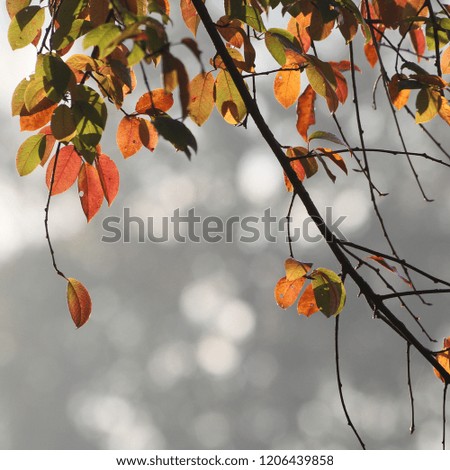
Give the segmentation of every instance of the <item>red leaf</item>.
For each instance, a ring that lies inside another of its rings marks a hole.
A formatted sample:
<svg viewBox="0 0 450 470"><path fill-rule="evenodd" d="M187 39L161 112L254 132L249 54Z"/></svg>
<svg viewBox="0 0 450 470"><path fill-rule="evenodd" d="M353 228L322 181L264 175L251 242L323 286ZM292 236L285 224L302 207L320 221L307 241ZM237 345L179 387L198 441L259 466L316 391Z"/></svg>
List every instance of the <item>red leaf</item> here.
<svg viewBox="0 0 450 470"><path fill-rule="evenodd" d="M106 154L101 154L96 158L95 162L98 173L105 198L110 206L118 193L120 180L119 172L113 160L111 160Z"/></svg>
<svg viewBox="0 0 450 470"><path fill-rule="evenodd" d="M78 182L78 187L81 204L88 222L92 219L99 210L103 202L104 193L98 171L96 168L88 163L83 163L83 164L79 173Z"/></svg>
<svg viewBox="0 0 450 470"><path fill-rule="evenodd" d="M89 293L82 283L73 278L68 278L67 293L67 301L69 310L72 318L77 328L79 328L87 322L90 316L92 308L92 302Z"/></svg>
<svg viewBox="0 0 450 470"><path fill-rule="evenodd" d="M373 44L373 42L371 42L364 45L364 52L368 61L372 68L375 66L378 61L378 57L377 55L376 48Z"/></svg>
<svg viewBox="0 0 450 470"><path fill-rule="evenodd" d="M306 142L307 140L308 130L310 126L315 124L315 109L314 105L316 97L316 93L309 84L301 95L298 101L297 108L297 129L299 133Z"/></svg>
<svg viewBox="0 0 450 470"><path fill-rule="evenodd" d="M56 159L56 155L52 157L47 168L46 177L46 183L48 188L50 188L53 172L54 171L54 178L52 190L52 195L55 195L64 192L72 186L76 180L79 173L82 162L81 157L75 149L73 145L69 145L60 149L58 156L56 169L54 169Z"/></svg>
<svg viewBox="0 0 450 470"><path fill-rule="evenodd" d="M417 57L417 61L420 62L421 59L425 52L426 44L425 36L423 30L419 28L420 29L411 29L409 33L410 35L411 42L416 52Z"/></svg>

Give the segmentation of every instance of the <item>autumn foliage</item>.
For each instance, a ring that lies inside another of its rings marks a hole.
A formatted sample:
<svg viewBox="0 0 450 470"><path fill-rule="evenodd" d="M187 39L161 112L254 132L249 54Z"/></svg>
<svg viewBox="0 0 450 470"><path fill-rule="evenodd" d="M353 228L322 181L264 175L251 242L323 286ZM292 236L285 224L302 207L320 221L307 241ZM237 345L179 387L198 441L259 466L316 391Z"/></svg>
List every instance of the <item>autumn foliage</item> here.
<svg viewBox="0 0 450 470"><path fill-rule="evenodd" d="M228 125L246 127L251 111L233 75L235 69L248 88L256 78L271 81L275 105L290 110L285 125L290 127L299 143L284 147L286 163L284 178L287 192L298 193L298 185L322 171L332 182L348 173L347 165L356 152L342 134L325 131L315 112L318 107L333 117L349 103L356 78L370 68L380 67L380 77L393 113L408 112L420 127L434 119L442 126L450 125L449 85L444 76L450 73L450 6L428 0L363 0L358 4L351 0L227 0L219 2L223 12L212 23L225 48L222 52L205 58L196 39L201 20L193 0L52 0L48 3L26 0L6 0L10 21L8 32L9 43L14 50L26 47L36 47L36 63L30 65L30 74L17 85L12 98L12 116L18 116L21 131L32 132L18 148L15 167L22 177L41 167L50 198L75 188L88 223L99 212L105 200L111 206L119 190L120 176L113 157L103 154L100 144L110 112L118 112L121 117L116 133L117 146L124 160L143 152L157 152L160 139L165 140L190 159L198 144L190 128L205 124L215 110ZM297 303L297 312L306 318L318 312L333 318L342 312L346 299L344 276L326 268L313 269L312 264L298 261L292 256L285 261L285 274L276 285L274 293L277 304L284 310ZM57 273L66 278L68 307L75 325L80 328L91 315L91 298L82 283L59 272L53 259ZM350 57L334 57L330 62L321 58L315 45L321 41L339 41L348 46ZM376 265L398 276L409 288L413 287L411 279L380 255L373 255L360 262ZM172 11L180 9L187 36L175 39L169 29ZM436 355L438 363L450 373L448 350ZM271 61L269 69L261 67L258 52L263 47ZM395 61L383 62L382 45L395 52ZM353 48L359 48L368 64L355 64ZM135 96L138 76L146 90ZM74 44L83 47L85 53L71 52ZM149 77L159 80L158 88L151 88ZM433 54L434 61L425 60L428 54ZM288 176L290 165L295 177ZM450 347L448 337L443 347Z"/></svg>

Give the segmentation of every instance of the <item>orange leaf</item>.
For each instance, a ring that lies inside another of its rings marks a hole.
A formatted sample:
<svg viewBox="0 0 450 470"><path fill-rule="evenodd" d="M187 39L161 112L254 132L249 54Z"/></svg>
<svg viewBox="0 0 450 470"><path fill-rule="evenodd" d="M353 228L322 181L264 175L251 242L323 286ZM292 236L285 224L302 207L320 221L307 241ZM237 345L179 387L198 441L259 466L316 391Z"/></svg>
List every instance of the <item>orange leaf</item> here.
<svg viewBox="0 0 450 470"><path fill-rule="evenodd" d="M79 328L87 322L90 316L92 307L92 302L89 293L82 283L73 278L68 278L67 293L67 301L69 310L72 318L77 328Z"/></svg>
<svg viewBox="0 0 450 470"><path fill-rule="evenodd" d="M331 149L327 148L319 147L316 150L320 152L325 156L335 163L341 170L347 174L348 174L348 171L344 160L340 154L335 152Z"/></svg>
<svg viewBox="0 0 450 470"><path fill-rule="evenodd" d="M199 127L209 118L214 106L214 85L215 81L212 74L203 72L194 77L190 84L190 93L189 116Z"/></svg>
<svg viewBox="0 0 450 470"><path fill-rule="evenodd" d="M287 26L287 30L294 36L295 36L301 45L304 53L307 53L311 45L311 38L306 29L306 27L302 27L300 23L292 16L289 21Z"/></svg>
<svg viewBox="0 0 450 470"><path fill-rule="evenodd" d="M180 9L181 7L181 13L184 21L187 27L192 33L195 37L197 32L197 31L200 20L197 11L192 3L192 0L181 0Z"/></svg>
<svg viewBox="0 0 450 470"><path fill-rule="evenodd" d="M131 117L125 116L120 122L118 128L116 138L117 144L124 158L128 158L138 152L141 148L143 144L140 138L140 134L139 130L140 126L140 119L135 117Z"/></svg>
<svg viewBox="0 0 450 470"><path fill-rule="evenodd" d="M332 65L336 80L336 84L337 86L335 91L338 99L340 103L345 103L346 100L348 95L348 88L346 80L342 73L336 67Z"/></svg>
<svg viewBox="0 0 450 470"><path fill-rule="evenodd" d="M78 190L82 208L86 216L88 222L92 219L99 210L103 202L104 193L98 171L96 168L88 163L83 163L78 178Z"/></svg>
<svg viewBox="0 0 450 470"><path fill-rule="evenodd" d="M24 105L20 113L20 127L21 131L28 130L26 131L31 131L39 129L48 123L50 120L54 111L59 104L55 103L47 98L45 98L29 112Z"/></svg>
<svg viewBox="0 0 450 470"><path fill-rule="evenodd" d="M54 145L56 141L55 137L52 135L50 126L46 126L39 131L39 133L44 134L46 137L46 142L45 144L46 146L44 154L40 163L41 166L44 166L48 160L49 157L53 149Z"/></svg>
<svg viewBox="0 0 450 470"><path fill-rule="evenodd" d="M399 89L399 81L408 78L402 74L395 74L391 79L388 85L389 94L391 99L392 104L399 110L403 108L407 103L410 95L411 89Z"/></svg>
<svg viewBox="0 0 450 470"><path fill-rule="evenodd" d="M294 160L291 164L291 166L295 172L299 180L302 181L306 178L306 173L304 168L300 160ZM290 158L306 155L308 152L306 148L300 147L294 148L289 148L285 154ZM292 192L293 190L293 186L291 182L284 173L284 179L287 191Z"/></svg>
<svg viewBox="0 0 450 470"><path fill-rule="evenodd" d="M446 98L441 96L440 99L439 114L442 119L449 125L450 125L450 106L447 99Z"/></svg>
<svg viewBox="0 0 450 470"><path fill-rule="evenodd" d="M315 298L312 284L310 283L306 288L299 300L297 307L298 314L308 317L319 311Z"/></svg>
<svg viewBox="0 0 450 470"><path fill-rule="evenodd" d="M241 27L242 23L236 19L231 19L227 16L223 16L216 22L216 26L219 33L229 44L237 48L241 48L243 46L246 35L245 31Z"/></svg>
<svg viewBox="0 0 450 470"><path fill-rule="evenodd" d="M437 354L436 359L441 366L450 374L450 351L446 351ZM450 348L450 337L448 337L444 339L444 348L442 349L446 349ZM434 372L435 374L439 379L445 383L444 379L438 371L434 368Z"/></svg>
<svg viewBox="0 0 450 470"><path fill-rule="evenodd" d="M158 134L155 128L151 122L145 119L139 118L139 137L143 145L147 148L152 152L153 152L157 145L158 141Z"/></svg>
<svg viewBox="0 0 450 470"><path fill-rule="evenodd" d="M300 92L300 78L301 74L299 69L295 69L295 66L291 64L286 64L276 75L274 81L274 95L277 100L284 108L288 108L296 102Z"/></svg>
<svg viewBox="0 0 450 470"><path fill-rule="evenodd" d="M419 28L420 29L411 29L409 33L411 41L417 56L417 60L419 63L421 59L425 52L426 44L425 36L423 30Z"/></svg>
<svg viewBox="0 0 450 470"><path fill-rule="evenodd" d="M441 55L441 65L442 73L446 74L450 74L450 46L448 46L443 52Z"/></svg>
<svg viewBox="0 0 450 470"><path fill-rule="evenodd" d="M313 265L304 263L298 261L293 258L289 258L285 260L285 264L286 278L288 281L292 281L302 277L306 275Z"/></svg>
<svg viewBox="0 0 450 470"><path fill-rule="evenodd" d="M111 160L106 154L101 154L96 158L95 162L98 173L105 198L110 206L115 198L118 192L120 179L118 170L113 160Z"/></svg>
<svg viewBox="0 0 450 470"><path fill-rule="evenodd" d="M135 108L136 112L140 114L147 114L151 115L155 114L155 109L161 111L166 112L173 106L174 102L172 93L165 92L162 88L158 88L151 91L151 93L146 93L141 96L138 101Z"/></svg>
<svg viewBox="0 0 450 470"><path fill-rule="evenodd" d="M372 68L375 66L378 61L378 58L376 48L373 43L374 42L371 42L364 45L364 52L367 59L367 60Z"/></svg>
<svg viewBox="0 0 450 470"><path fill-rule="evenodd" d="M79 173L82 162L83 161L73 145L69 145L64 147L60 150L58 155L56 169L54 170L56 158L56 155L52 157L47 168L46 177L46 183L48 188L50 188L53 173L54 171L54 178L52 190L52 195L55 195L64 192L72 186L76 180Z"/></svg>
<svg viewBox="0 0 450 470"><path fill-rule="evenodd" d="M384 258L380 256L375 255L368 257L371 259L375 261L391 272L396 274L400 279L411 287L412 287L412 285L410 281L406 278L399 274L399 273L396 267L388 264Z"/></svg>
<svg viewBox="0 0 450 470"><path fill-rule="evenodd" d="M298 101L297 108L297 129L299 133L303 138L306 142L308 139L308 130L310 126L315 124L315 109L314 105L316 97L316 92L312 88L309 84L301 95Z"/></svg>
<svg viewBox="0 0 450 470"><path fill-rule="evenodd" d="M275 298L277 303L279 307L285 309L289 307L294 304L306 280L304 277L296 279L292 281L288 281L285 276L278 281L278 282L275 288L274 293Z"/></svg>

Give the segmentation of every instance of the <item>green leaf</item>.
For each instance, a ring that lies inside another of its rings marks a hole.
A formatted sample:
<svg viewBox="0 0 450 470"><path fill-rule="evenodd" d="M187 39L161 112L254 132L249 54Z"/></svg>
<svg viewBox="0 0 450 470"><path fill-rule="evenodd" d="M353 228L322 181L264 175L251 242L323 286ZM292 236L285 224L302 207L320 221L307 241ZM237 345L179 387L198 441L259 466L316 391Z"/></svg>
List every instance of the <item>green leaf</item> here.
<svg viewBox="0 0 450 470"><path fill-rule="evenodd" d="M24 102L26 109L30 112L44 100L47 96L44 85L44 81L43 77L34 76L32 80L29 81L24 93Z"/></svg>
<svg viewBox="0 0 450 470"><path fill-rule="evenodd" d="M19 148L16 157L16 167L20 176L24 176L32 172L40 163L45 154L46 146L46 136L43 134L37 134L26 139Z"/></svg>
<svg viewBox="0 0 450 470"><path fill-rule="evenodd" d="M72 113L75 124L77 135L72 140L78 152L90 160L95 152L95 146L100 142L107 118L107 111L105 103L99 94L89 87L82 85L77 85L72 94Z"/></svg>
<svg viewBox="0 0 450 470"><path fill-rule="evenodd" d="M249 6L241 6L240 8L234 9L231 13L230 18L236 18L242 21L255 30L259 32L265 32L266 30L259 11L255 7Z"/></svg>
<svg viewBox="0 0 450 470"><path fill-rule="evenodd" d="M346 293L344 285L341 279L337 274L330 270L325 268L318 268L311 273L313 290L316 303L320 310L325 316L329 317L338 315L342 310L345 304L346 297Z"/></svg>
<svg viewBox="0 0 450 470"><path fill-rule="evenodd" d="M101 25L89 32L85 37L83 41L83 46L85 49L90 47L95 46L99 48L99 54L98 58L103 58L111 53L115 49L116 45L116 39L121 35L121 31L119 27L112 23L107 23L102 25Z"/></svg>
<svg viewBox="0 0 450 470"><path fill-rule="evenodd" d="M276 61L283 67L286 63L286 50L289 49L299 54L302 54L302 51L299 46L297 39L289 31L279 28L270 28L265 35L265 44L268 50Z"/></svg>
<svg viewBox="0 0 450 470"><path fill-rule="evenodd" d="M181 122L173 119L167 115L161 115L156 117L153 123L159 135L170 142L178 150L185 152L185 153L190 160L191 154L189 147L191 147L197 153L197 143L195 138L189 129Z"/></svg>
<svg viewBox="0 0 450 470"><path fill-rule="evenodd" d="M55 102L59 102L64 96L68 89L70 81L75 79L71 70L62 59L57 56L49 55L45 55L42 64L42 68L36 70L36 77L43 76L44 87L48 98Z"/></svg>
<svg viewBox="0 0 450 470"><path fill-rule="evenodd" d="M308 140L309 142L316 139L319 139L328 141L347 147L346 145L339 137L332 133L324 131L314 131L309 137L308 135Z"/></svg>
<svg viewBox="0 0 450 470"><path fill-rule="evenodd" d="M24 98L25 92L30 82L34 77L34 75L32 75L29 80L25 79L21 80L15 89L12 96L11 106L12 116L20 115L20 113L25 104Z"/></svg>
<svg viewBox="0 0 450 470"><path fill-rule="evenodd" d="M25 47L33 41L44 24L45 16L44 9L37 6L30 6L21 10L13 17L8 30L8 40L12 49L14 50Z"/></svg>
<svg viewBox="0 0 450 470"><path fill-rule="evenodd" d="M77 133L77 129L75 123L72 111L67 105L63 104L56 108L52 116L51 123L51 128L53 136L59 141L64 142L68 142L75 137Z"/></svg>
<svg viewBox="0 0 450 470"><path fill-rule="evenodd" d="M70 45L77 39L89 32L93 28L90 22L86 20L82 19L76 19L70 26L69 31L62 27L59 27L51 37L51 41L52 49L59 50L64 48Z"/></svg>

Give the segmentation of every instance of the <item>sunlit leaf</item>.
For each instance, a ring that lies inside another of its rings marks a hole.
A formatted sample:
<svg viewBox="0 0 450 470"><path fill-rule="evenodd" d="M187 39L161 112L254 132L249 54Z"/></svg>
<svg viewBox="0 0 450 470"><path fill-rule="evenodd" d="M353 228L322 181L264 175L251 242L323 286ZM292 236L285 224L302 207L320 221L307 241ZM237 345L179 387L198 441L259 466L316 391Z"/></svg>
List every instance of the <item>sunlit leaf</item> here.
<svg viewBox="0 0 450 470"><path fill-rule="evenodd" d="M38 6L29 6L19 11L18 11L11 21L8 31L8 40L11 47L14 50L25 47L33 41L44 24L45 17L45 13L44 9Z"/></svg>
<svg viewBox="0 0 450 470"><path fill-rule="evenodd" d="M152 115L157 114L157 110L161 111L166 112L172 107L174 102L172 93L168 93L161 88L150 91L152 93L144 93L139 99L136 105L135 109L137 113L141 114L145 114Z"/></svg>
<svg viewBox="0 0 450 470"><path fill-rule="evenodd" d="M400 81L406 79L406 76L403 74L395 74L391 79L388 85L389 94L391 99L392 104L398 109L402 109L407 103L410 95L411 89L402 89L398 86Z"/></svg>
<svg viewBox="0 0 450 470"><path fill-rule="evenodd" d="M190 83L190 94L189 115L192 120L199 126L203 125L209 117L214 107L214 87L215 81L213 75L209 73L202 72L192 79Z"/></svg>
<svg viewBox="0 0 450 470"><path fill-rule="evenodd" d="M377 53L376 48L372 42L364 44L364 52L367 60L372 68L375 66L378 61L378 57Z"/></svg>
<svg viewBox="0 0 450 470"><path fill-rule="evenodd" d="M317 306L313 289L313 285L310 282L306 287L304 291L300 297L297 306L297 310L298 314L308 317L319 311L319 307Z"/></svg>
<svg viewBox="0 0 450 470"><path fill-rule="evenodd" d="M46 142L45 135L41 134L37 134L26 139L19 148L16 157L16 167L20 176L24 176L30 173L39 165L45 154L46 148Z"/></svg>
<svg viewBox="0 0 450 470"><path fill-rule="evenodd" d="M315 124L315 105L316 93L309 84L298 99L297 108L297 123L296 125L298 133L302 136L305 141L308 141L307 133L310 126Z"/></svg>
<svg viewBox="0 0 450 470"><path fill-rule="evenodd" d="M279 307L286 309L294 304L303 286L307 279L303 277L290 281L283 277L278 282L275 287L274 292L275 299Z"/></svg>
<svg viewBox="0 0 450 470"><path fill-rule="evenodd" d="M103 202L103 198L104 194L103 189L97 168L87 163L84 162L79 172L78 181L78 188L81 205L88 222L92 219L99 210Z"/></svg>
<svg viewBox="0 0 450 470"><path fill-rule="evenodd" d="M273 57L281 66L285 65L287 61L286 57L287 51L291 51L293 53L297 53L299 57L302 57L303 52L299 43L293 34L286 30L278 28L270 28L265 35L265 43L267 48Z"/></svg>
<svg viewBox="0 0 450 470"><path fill-rule="evenodd" d="M120 28L113 23L106 23L97 27L84 36L83 45L85 49L93 46L98 47L99 53L97 58L101 58L105 57L113 51L117 45L115 41L121 34Z"/></svg>
<svg viewBox="0 0 450 470"><path fill-rule="evenodd" d="M344 173L348 174L348 171L344 160L340 154L335 152L331 149L322 147L317 147L316 151L321 153L329 159L341 169Z"/></svg>
<svg viewBox="0 0 450 470"><path fill-rule="evenodd" d="M58 105L47 98L45 98L35 107L32 110L28 111L24 105L20 113L20 127L21 131L28 130L26 131L31 131L39 129L46 125L50 120L54 110L55 110Z"/></svg>
<svg viewBox="0 0 450 470"><path fill-rule="evenodd" d="M439 110L440 94L436 91L430 88L425 88L420 90L417 96L416 103L416 123L424 123L429 121L435 117Z"/></svg>
<svg viewBox="0 0 450 470"><path fill-rule="evenodd" d="M329 317L338 315L342 310L345 304L346 297L346 293L344 285L341 279L337 274L330 270L325 268L318 268L311 273L313 291L316 303L322 313Z"/></svg>
<svg viewBox="0 0 450 470"><path fill-rule="evenodd" d="M8 14L11 19L21 10L22 10L30 5L31 1L32 0L6 0L6 7Z"/></svg>
<svg viewBox="0 0 450 470"><path fill-rule="evenodd" d="M238 124L245 118L247 111L241 96L234 83L231 76L227 70L220 70L216 78L214 89L214 94L216 106L219 112L227 123L234 125Z"/></svg>
<svg viewBox="0 0 450 470"><path fill-rule="evenodd" d="M296 279L300 278L306 275L310 270L313 264L303 263L298 261L293 258L287 258L285 261L285 266L286 278L288 281L292 281Z"/></svg>
<svg viewBox="0 0 450 470"><path fill-rule="evenodd" d="M75 149L73 145L69 145L62 148L57 156L53 156L48 165L46 175L46 183L49 190L50 188L53 176L52 196L63 192L70 188L75 182L78 176L82 163L82 159ZM55 163L57 157L57 164L55 170Z"/></svg>
<svg viewBox="0 0 450 470"><path fill-rule="evenodd" d="M346 145L341 138L332 133L323 131L316 131L309 135L308 140L310 142L317 139L329 141L346 147Z"/></svg>
<svg viewBox="0 0 450 470"><path fill-rule="evenodd" d="M116 141L119 149L124 157L124 158L128 158L137 153L141 149L143 144L140 138L139 130L140 122L139 118L125 116L120 122L118 128L116 136Z"/></svg>
<svg viewBox="0 0 450 470"><path fill-rule="evenodd" d="M100 154L95 160L95 164L97 169L101 184L105 198L107 201L109 207L114 200L117 194L119 189L120 179L119 172L116 165L113 160L109 158L106 154Z"/></svg>
<svg viewBox="0 0 450 470"><path fill-rule="evenodd" d="M306 74L311 85L315 92L326 99L329 110L332 112L336 111L338 104L338 98L336 94L336 86L337 88L336 78L332 66L328 63L322 61L313 56L308 55L307 58L309 64L306 70Z"/></svg>
<svg viewBox="0 0 450 470"><path fill-rule="evenodd" d="M181 12L182 16L187 28L191 31L194 36L196 36L197 31L200 20L196 9L191 0L181 0L180 5Z"/></svg>
<svg viewBox="0 0 450 470"><path fill-rule="evenodd" d="M439 364L450 374L450 337L448 337L444 339L443 348L444 352L441 352L436 355L436 359ZM441 381L445 383L445 380L438 371L434 368L434 372L435 374Z"/></svg>
<svg viewBox="0 0 450 470"><path fill-rule="evenodd" d="M446 74L450 74L450 46L448 46L443 52L441 55L441 67L442 73Z"/></svg>
<svg viewBox="0 0 450 470"><path fill-rule="evenodd" d="M276 75L274 81L274 95L277 100L284 108L288 108L296 102L300 93L300 78L301 74L299 68L287 63Z"/></svg>
<svg viewBox="0 0 450 470"><path fill-rule="evenodd" d="M90 296L87 290L81 282L73 278L68 278L67 293L67 301L69 310L73 321L76 327L79 328L87 322L90 316L92 308L92 304Z"/></svg>
<svg viewBox="0 0 450 470"><path fill-rule="evenodd" d="M425 36L423 30L418 28L419 29L412 29L409 33L412 44L416 52L418 63L421 59L425 52L426 47L426 43Z"/></svg>

